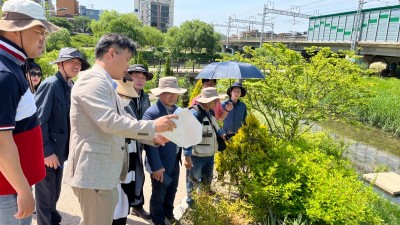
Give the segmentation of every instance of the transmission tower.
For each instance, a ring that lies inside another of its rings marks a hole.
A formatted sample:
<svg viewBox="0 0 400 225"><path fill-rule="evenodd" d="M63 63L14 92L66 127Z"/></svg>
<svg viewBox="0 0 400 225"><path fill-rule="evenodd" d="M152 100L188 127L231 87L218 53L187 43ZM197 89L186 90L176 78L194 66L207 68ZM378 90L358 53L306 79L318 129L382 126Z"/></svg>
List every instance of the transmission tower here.
<svg viewBox="0 0 400 225"><path fill-rule="evenodd" d="M363 16L362 12L364 1L365 0L359 0L357 12L354 19L355 19L354 24L353 31L351 37L351 50L354 51L355 51L357 46L356 47L359 38L359 34L361 29L361 24L362 16Z"/></svg>

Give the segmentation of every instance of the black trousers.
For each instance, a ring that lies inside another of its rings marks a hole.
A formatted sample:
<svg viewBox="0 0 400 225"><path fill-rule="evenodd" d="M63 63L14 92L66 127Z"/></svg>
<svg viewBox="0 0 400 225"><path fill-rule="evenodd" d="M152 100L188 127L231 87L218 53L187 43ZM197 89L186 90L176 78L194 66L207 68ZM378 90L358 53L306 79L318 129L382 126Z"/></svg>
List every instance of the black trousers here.
<svg viewBox="0 0 400 225"><path fill-rule="evenodd" d="M59 225L61 221L62 217L56 208L57 201L59 200L61 189L61 184L63 173L63 168L58 167L57 169L51 168L46 166L46 175L45 179L35 185L36 210L37 217L37 221L38 225Z"/></svg>
<svg viewBox="0 0 400 225"><path fill-rule="evenodd" d="M179 163L180 162L176 161L173 170L169 175L172 179L171 183L168 185L164 183L158 181L151 177L152 188L152 192L150 200L150 213L153 224L159 224L165 222L165 216L169 217L173 217L174 202L178 186L180 169L179 168Z"/></svg>

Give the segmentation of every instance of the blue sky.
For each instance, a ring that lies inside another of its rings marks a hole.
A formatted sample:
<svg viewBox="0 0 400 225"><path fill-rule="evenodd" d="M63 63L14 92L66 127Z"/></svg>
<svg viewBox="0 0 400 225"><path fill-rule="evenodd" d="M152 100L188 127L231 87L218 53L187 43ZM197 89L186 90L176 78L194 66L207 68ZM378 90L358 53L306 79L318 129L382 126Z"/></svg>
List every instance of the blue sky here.
<svg viewBox="0 0 400 225"><path fill-rule="evenodd" d="M179 26L183 21L197 19L210 23L227 24L229 16L236 16L237 19L254 20L261 22L261 15L264 4L267 4L268 0L175 0L175 12L174 25ZM292 6L300 6L300 13L311 15L315 15L317 9L320 14L327 14L357 10L358 0L275 0L274 5L274 9L285 10L291 11ZM274 32L306 31L308 26L308 20L299 18L295 20L291 17L276 15L268 15L274 23ZM122 13L132 12L134 5L133 0L79 0L79 3L88 7L92 4L94 9L101 9L116 10ZM364 8L370 8L398 4L400 0L365 0ZM221 33L226 33L226 28L219 28L214 28ZM235 23L234 25L241 26L248 26L248 24ZM240 30L232 29L230 34L240 32ZM269 27L265 27L265 32L272 29ZM259 25L252 28L260 30Z"/></svg>

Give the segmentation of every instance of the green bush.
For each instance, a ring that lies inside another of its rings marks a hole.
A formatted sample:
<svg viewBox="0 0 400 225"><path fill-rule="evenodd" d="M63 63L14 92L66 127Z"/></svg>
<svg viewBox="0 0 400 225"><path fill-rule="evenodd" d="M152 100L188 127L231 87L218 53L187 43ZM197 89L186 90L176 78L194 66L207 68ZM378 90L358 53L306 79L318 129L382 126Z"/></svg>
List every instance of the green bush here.
<svg viewBox="0 0 400 225"><path fill-rule="evenodd" d="M254 220L250 214L252 208L246 202L239 199L231 199L226 197L218 196L216 199L215 196L210 196L203 194L199 194L194 196L195 203L182 218L183 224L204 225L238 225L253 224Z"/></svg>
<svg viewBox="0 0 400 225"><path fill-rule="evenodd" d="M95 47L97 40L98 39L93 37L93 36L86 34L77 34L75 35L71 35L71 42L72 46L76 48L80 48L85 47L85 48L90 47Z"/></svg>
<svg viewBox="0 0 400 225"><path fill-rule="evenodd" d="M368 224L380 224L380 219L373 213L371 203L378 199L371 188L366 186L359 180L356 172L348 160L341 158L345 146L323 133L312 134L306 133L295 141L286 141L275 139L269 135L266 127L259 124L259 122L253 115L249 115L244 126L239 131L237 135L233 137L228 147L219 158L217 170L220 176L227 175L236 183L242 197L246 197L252 208L252 213L259 221L267 215L274 214L280 221L285 218L294 219L299 215L304 215L310 223L321 224L358 224L362 222L368 222Z"/></svg>

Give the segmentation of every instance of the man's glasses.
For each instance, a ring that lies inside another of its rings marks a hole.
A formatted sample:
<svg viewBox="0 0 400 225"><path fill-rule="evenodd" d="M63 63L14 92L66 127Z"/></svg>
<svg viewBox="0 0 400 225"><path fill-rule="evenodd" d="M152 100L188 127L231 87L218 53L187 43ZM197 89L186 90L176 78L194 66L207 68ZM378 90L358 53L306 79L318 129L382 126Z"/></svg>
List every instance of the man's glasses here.
<svg viewBox="0 0 400 225"><path fill-rule="evenodd" d="M40 77L42 76L42 72L30 70L32 71L29 72L30 76L35 77L35 76Z"/></svg>
<svg viewBox="0 0 400 225"><path fill-rule="evenodd" d="M49 33L45 30L47 29L39 30L34 29L32 30L39 34L43 36L44 37L46 37L48 34Z"/></svg>

